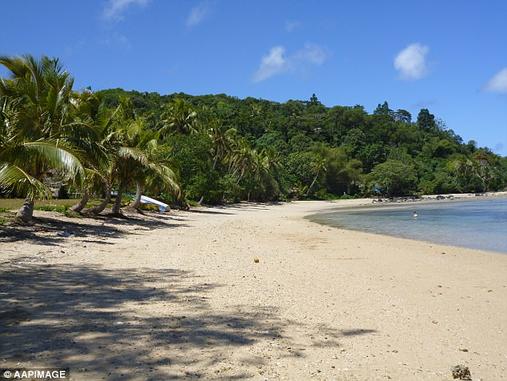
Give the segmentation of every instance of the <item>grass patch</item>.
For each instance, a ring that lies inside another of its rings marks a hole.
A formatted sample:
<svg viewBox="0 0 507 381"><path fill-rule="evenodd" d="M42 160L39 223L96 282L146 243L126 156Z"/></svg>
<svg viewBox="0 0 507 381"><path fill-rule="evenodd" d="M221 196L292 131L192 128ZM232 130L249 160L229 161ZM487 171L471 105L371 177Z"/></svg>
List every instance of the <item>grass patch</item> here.
<svg viewBox="0 0 507 381"><path fill-rule="evenodd" d="M15 219L15 213L5 208L0 208L0 226L5 225L11 222Z"/></svg>
<svg viewBox="0 0 507 381"><path fill-rule="evenodd" d="M81 199L51 199L47 200L35 200L34 210L56 212L64 215L68 217L82 217L79 213L74 212L69 208L78 203ZM24 199L6 198L0 198L0 225L5 224L14 218L15 214L13 211L17 211L24 203ZM98 205L103 201L100 199L91 199L85 208L90 208ZM3 214L14 217L4 218ZM130 199L125 199L127 205L130 201ZM113 205L109 202L108 206L109 208ZM5 222L1 222L5 219Z"/></svg>
<svg viewBox="0 0 507 381"><path fill-rule="evenodd" d="M35 210L48 211L56 212L64 214L68 209L69 207L65 205L54 205L48 204L50 205L36 205L34 208Z"/></svg>
<svg viewBox="0 0 507 381"><path fill-rule="evenodd" d="M65 206L69 207L75 204L80 200L77 199L53 199L49 200L36 200L35 205L37 210L38 206L56 205L61 206ZM0 198L0 209L14 210L19 209L23 205L24 199L6 198Z"/></svg>
<svg viewBox="0 0 507 381"><path fill-rule="evenodd" d="M35 205L34 209L36 210L45 211L49 211L59 213L64 215L68 217L80 217L82 216L78 213L73 211L69 208L75 203L73 203L69 205L65 204L51 204L39 205Z"/></svg>

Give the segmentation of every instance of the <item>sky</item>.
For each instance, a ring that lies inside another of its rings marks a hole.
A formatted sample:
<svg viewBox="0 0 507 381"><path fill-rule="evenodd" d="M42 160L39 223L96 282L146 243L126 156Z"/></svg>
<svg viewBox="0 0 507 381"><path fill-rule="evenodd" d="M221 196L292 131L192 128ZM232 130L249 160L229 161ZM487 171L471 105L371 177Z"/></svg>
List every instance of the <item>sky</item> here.
<svg viewBox="0 0 507 381"><path fill-rule="evenodd" d="M362 105L371 113L379 103L387 101L392 109L406 109L416 116L420 108L427 108L467 141L472 139L502 155L507 155L507 13L507 0L477 1L473 0L423 1L388 0L338 1L259 0L251 1L221 0L186 1L154 0L17 0L1 2L2 28L0 35L0 55L46 55L58 57L75 78L78 89L90 86L94 90L119 87L130 90L155 91L164 94L183 92L195 95L224 93L242 98L249 96L283 102L289 99L308 100L314 92L324 105Z"/></svg>

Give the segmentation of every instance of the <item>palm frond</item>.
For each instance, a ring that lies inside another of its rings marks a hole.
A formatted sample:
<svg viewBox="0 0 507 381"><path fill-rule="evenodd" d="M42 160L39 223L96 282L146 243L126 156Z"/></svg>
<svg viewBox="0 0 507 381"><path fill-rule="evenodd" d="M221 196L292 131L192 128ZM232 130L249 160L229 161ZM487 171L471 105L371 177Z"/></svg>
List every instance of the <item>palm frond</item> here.
<svg viewBox="0 0 507 381"><path fill-rule="evenodd" d="M178 197L181 195L181 190L177 180L177 177L173 170L166 165L150 163L148 166L152 181L158 184L162 183L163 187Z"/></svg>
<svg viewBox="0 0 507 381"><path fill-rule="evenodd" d="M84 169L76 154L70 147L66 146L64 142L60 141L53 142L51 141L37 141L35 142L26 142L23 144L26 149L38 152L45 161L53 168L63 170L65 174L71 177L84 176Z"/></svg>
<svg viewBox="0 0 507 381"><path fill-rule="evenodd" d="M15 165L4 163L0 166L0 189L7 192L16 192L32 199L39 198L47 198L51 197L51 191L46 185L32 176L31 176L21 168Z"/></svg>
<svg viewBox="0 0 507 381"><path fill-rule="evenodd" d="M131 159L136 161L143 165L147 165L149 163L148 159L143 151L137 148L133 147L129 147L123 146L124 147L119 147L117 152L117 156L123 159Z"/></svg>

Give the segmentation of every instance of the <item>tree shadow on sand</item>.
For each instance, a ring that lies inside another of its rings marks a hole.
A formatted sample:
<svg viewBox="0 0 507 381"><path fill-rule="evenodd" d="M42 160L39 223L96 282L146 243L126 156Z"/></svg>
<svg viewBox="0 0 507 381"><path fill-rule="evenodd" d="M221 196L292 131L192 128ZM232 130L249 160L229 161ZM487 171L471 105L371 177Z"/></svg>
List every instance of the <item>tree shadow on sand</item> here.
<svg viewBox="0 0 507 381"><path fill-rule="evenodd" d="M32 225L22 225L0 226L0 242L14 242L21 241L53 246L57 245L68 237L89 238L94 239L96 243L103 243L100 241L110 238L118 238L135 232L166 228L182 227L186 226L183 219L165 215L158 216L154 215L150 215L146 217L133 217L129 216L120 218L107 216L98 216L90 218L77 219L73 221L68 218L39 216L35 218ZM122 228L128 226L128 231Z"/></svg>
<svg viewBox="0 0 507 381"><path fill-rule="evenodd" d="M223 361L228 361L226 354L238 347L252 346L260 341L283 340L290 344L289 332L297 323L281 319L276 308L268 307L239 306L221 309L211 308L208 302L209 293L221 285L202 282L201 278L189 272L171 269L129 269L107 270L93 266L52 265L17 263L4 265L0 272L0 361L3 366L68 367L75 378L83 379L136 380L163 380L192 378L215 379L241 379L254 376L253 371L263 362L237 367L235 374L217 374ZM326 327L319 327L327 335L342 336L346 333ZM289 356L302 357L302 353L294 352ZM366 330L357 330L357 334L366 334Z"/></svg>

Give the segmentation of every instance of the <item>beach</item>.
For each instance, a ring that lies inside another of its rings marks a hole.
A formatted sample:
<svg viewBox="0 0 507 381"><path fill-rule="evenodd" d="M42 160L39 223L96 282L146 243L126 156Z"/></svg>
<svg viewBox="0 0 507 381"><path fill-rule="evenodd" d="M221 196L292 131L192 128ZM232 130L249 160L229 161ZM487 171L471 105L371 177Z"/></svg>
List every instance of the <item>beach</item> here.
<svg viewBox="0 0 507 381"><path fill-rule="evenodd" d="M189 212L177 211L162 215L151 214L130 220L77 218L71 219L44 212L35 212L40 219L36 228L1 228L0 233L0 321L0 367L68 367L73 380L117 379L122 380L217 379L290 380L452 380L450 368L461 363L469 367L474 381L507 379L507 255L327 227L303 218L311 214L336 208L372 204L368 199L335 201L296 202L274 205L245 203L227 207L201 208Z"/></svg>

